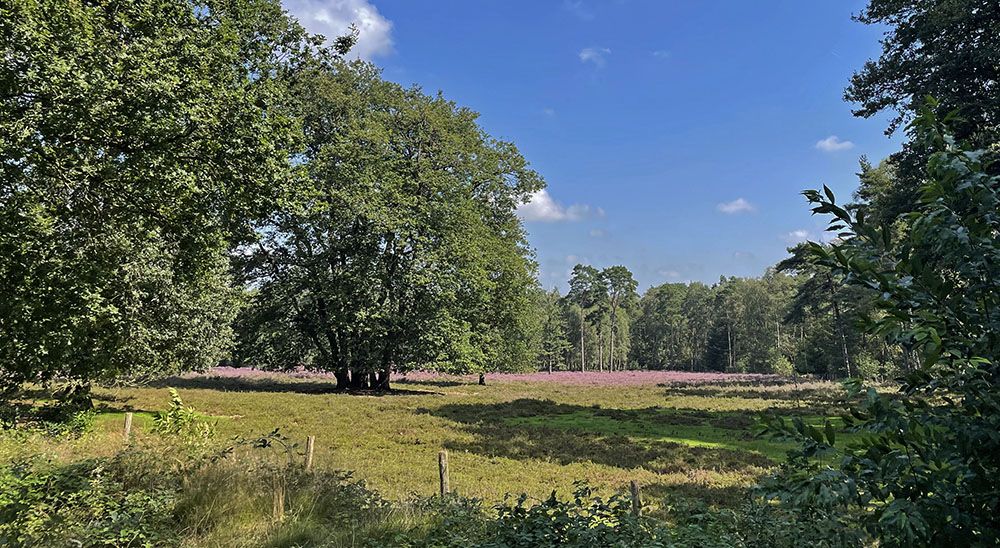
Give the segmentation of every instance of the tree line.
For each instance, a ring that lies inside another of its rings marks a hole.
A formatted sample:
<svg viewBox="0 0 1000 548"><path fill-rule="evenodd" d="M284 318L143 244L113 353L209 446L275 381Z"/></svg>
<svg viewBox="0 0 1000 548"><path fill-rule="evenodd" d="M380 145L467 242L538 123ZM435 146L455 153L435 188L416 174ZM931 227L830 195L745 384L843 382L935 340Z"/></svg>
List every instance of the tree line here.
<svg viewBox="0 0 1000 548"><path fill-rule="evenodd" d="M627 268L621 265L600 271L588 265L577 265L573 270L568 293L562 296L556 288L539 297L542 329L539 365L544 370L671 369L675 370L791 374L812 374L828 377L859 376L869 378L886 378L912 367L912 357L900 347L889 345L864 333L859 322L871 313L875 295L869 290L846 284L831 271L808 259L806 243L790 248L790 256L757 278L723 277L716 283L667 283L649 288L641 296L636 293L636 283Z"/></svg>

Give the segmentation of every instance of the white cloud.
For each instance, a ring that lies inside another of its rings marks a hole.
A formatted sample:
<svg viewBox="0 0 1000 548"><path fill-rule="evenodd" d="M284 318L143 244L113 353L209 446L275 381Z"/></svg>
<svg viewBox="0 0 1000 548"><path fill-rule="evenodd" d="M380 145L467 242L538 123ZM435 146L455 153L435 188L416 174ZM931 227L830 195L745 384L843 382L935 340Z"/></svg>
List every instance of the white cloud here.
<svg viewBox="0 0 1000 548"><path fill-rule="evenodd" d="M671 55L670 51L666 50L656 50L652 52L652 56L655 57L663 59L669 58Z"/></svg>
<svg viewBox="0 0 1000 548"><path fill-rule="evenodd" d="M680 279L682 275L679 271L675 270L660 270L656 273L670 280L676 280Z"/></svg>
<svg viewBox="0 0 1000 548"><path fill-rule="evenodd" d="M590 229L589 234L591 237L598 238L602 237L606 235L606 233L604 230L595 228L595 229Z"/></svg>
<svg viewBox="0 0 1000 548"><path fill-rule="evenodd" d="M348 56L370 59L376 56L391 53L393 49L392 31L393 23L380 14L375 6L366 0L287 0L283 6L310 32L324 35L329 41L347 33L351 24L355 25L359 32L358 40Z"/></svg>
<svg viewBox="0 0 1000 548"><path fill-rule="evenodd" d="M556 111L552 108L544 108L542 111L543 114L548 117L553 117L556 115Z"/></svg>
<svg viewBox="0 0 1000 548"><path fill-rule="evenodd" d="M844 150L848 150L854 147L854 143L848 140L841 140L837 135L832 135L815 143L815 148L825 152L834 152Z"/></svg>
<svg viewBox="0 0 1000 548"><path fill-rule="evenodd" d="M580 19L585 20L590 20L594 19L594 14L582 0L564 0L562 7Z"/></svg>
<svg viewBox="0 0 1000 548"><path fill-rule="evenodd" d="M585 63L589 62L598 67L603 67L606 63L606 57L611 54L611 50L607 48L593 47L588 47L581 50L578 55L581 62Z"/></svg>
<svg viewBox="0 0 1000 548"><path fill-rule="evenodd" d="M728 202L719 203L716 208L719 211L726 214L734 214L746 212L752 212L756 210L756 207L748 201L743 198L738 198L735 200Z"/></svg>
<svg viewBox="0 0 1000 548"><path fill-rule="evenodd" d="M553 222L570 221L577 221L592 217L603 217L605 214L602 208L594 208L585 204L574 204L568 207L564 207L553 199L546 190L542 189L533 195L528 203L519 206L517 212L523 221Z"/></svg>
<svg viewBox="0 0 1000 548"><path fill-rule="evenodd" d="M796 244L805 241L810 238L810 231L803 229L798 229L787 233L782 236L785 241L790 244Z"/></svg>

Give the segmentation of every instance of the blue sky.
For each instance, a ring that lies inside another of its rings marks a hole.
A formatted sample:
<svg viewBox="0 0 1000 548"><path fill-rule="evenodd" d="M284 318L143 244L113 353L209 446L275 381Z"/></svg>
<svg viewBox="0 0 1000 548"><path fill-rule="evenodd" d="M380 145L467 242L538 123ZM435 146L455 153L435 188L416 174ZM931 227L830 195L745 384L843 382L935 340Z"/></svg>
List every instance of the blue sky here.
<svg viewBox="0 0 1000 548"><path fill-rule="evenodd" d="M568 272L578 261L602 267L621 263L634 271L642 289L672 281L717 281L720 275L756 276L785 256L787 246L804 238L820 239L825 219L811 216L799 191L826 183L844 200L855 188L860 155L879 160L899 147L899 139L884 136L885 118L865 120L853 117L841 96L851 74L879 52L880 30L850 20L865 4L860 0L760 1L601 0L470 0L438 1L394 0L286 0L286 7L312 31L333 35L353 20L363 32L355 53L382 66L387 79L437 92L481 113L481 125L495 137L513 141L547 182L549 189L521 212L538 258L542 285L565 287Z"/></svg>

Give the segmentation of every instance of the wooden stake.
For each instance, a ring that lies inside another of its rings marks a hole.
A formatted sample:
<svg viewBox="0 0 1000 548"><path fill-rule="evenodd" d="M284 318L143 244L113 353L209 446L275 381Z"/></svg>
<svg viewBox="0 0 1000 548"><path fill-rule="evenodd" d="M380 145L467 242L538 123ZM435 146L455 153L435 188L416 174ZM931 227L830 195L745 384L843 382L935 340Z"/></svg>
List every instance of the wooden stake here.
<svg viewBox="0 0 1000 548"><path fill-rule="evenodd" d="M129 444L130 440L133 418L133 412L125 412L124 431L124 441Z"/></svg>
<svg viewBox="0 0 1000 548"><path fill-rule="evenodd" d="M314 448L315 440L315 436L311 435L307 437L306 448L306 454L305 467L307 471L311 470L313 463Z"/></svg>
<svg viewBox="0 0 1000 548"><path fill-rule="evenodd" d="M438 457L440 485L440 494L442 497L446 495L450 492L449 478L448 459L447 450L441 450Z"/></svg>
<svg viewBox="0 0 1000 548"><path fill-rule="evenodd" d="M285 496L284 483L276 472L272 479L273 495L272 513L274 521L282 521L284 516L285 506Z"/></svg>
<svg viewBox="0 0 1000 548"><path fill-rule="evenodd" d="M639 486L633 479L630 483L630 489L632 504L632 512L635 517L640 517L641 513L641 502Z"/></svg>

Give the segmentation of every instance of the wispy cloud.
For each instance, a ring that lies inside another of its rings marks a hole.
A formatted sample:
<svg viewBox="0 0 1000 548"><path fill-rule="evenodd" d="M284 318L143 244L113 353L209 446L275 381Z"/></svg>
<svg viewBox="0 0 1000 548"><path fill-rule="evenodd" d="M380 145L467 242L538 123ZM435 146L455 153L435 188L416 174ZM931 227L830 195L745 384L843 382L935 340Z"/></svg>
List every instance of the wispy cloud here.
<svg viewBox="0 0 1000 548"><path fill-rule="evenodd" d="M359 31L358 40L348 56L371 60L375 56L388 54L393 51L392 29L393 23L380 14L376 7L366 0L285 0L284 7L310 32L324 35L329 41L347 33L350 25L354 24Z"/></svg>
<svg viewBox="0 0 1000 548"><path fill-rule="evenodd" d="M590 236L595 238L599 238L603 237L607 234L604 230L595 228L590 230L589 233Z"/></svg>
<svg viewBox="0 0 1000 548"><path fill-rule="evenodd" d="M815 145L816 149L826 152L834 152L844 150L848 150L854 147L854 143L848 140L841 140L837 135L832 135L819 141Z"/></svg>
<svg viewBox="0 0 1000 548"><path fill-rule="evenodd" d="M671 52L667 50L655 50L651 52L652 56L657 58L664 59L671 57Z"/></svg>
<svg viewBox="0 0 1000 548"><path fill-rule="evenodd" d="M703 264L694 262L677 262L679 263L668 264L652 269L652 271L655 275L668 282L675 282L688 281L698 279L703 275L705 269ZM647 270L640 266L639 271Z"/></svg>
<svg viewBox="0 0 1000 548"><path fill-rule="evenodd" d="M533 195L528 203L522 205L518 208L517 212L521 219L525 221L550 222L579 221L587 218L602 217L606 214L601 208L594 208L585 204L575 204L565 207L554 200L544 188Z"/></svg>
<svg viewBox="0 0 1000 548"><path fill-rule="evenodd" d="M716 209L720 212L727 214L735 214L756 211L756 207L748 201L741 197L731 201L717 204Z"/></svg>
<svg viewBox="0 0 1000 548"><path fill-rule="evenodd" d="M609 48L597 47L588 47L581 50L578 55L581 62L586 63L593 63L596 67L601 67L605 66L607 56L611 54L611 50Z"/></svg>
<svg viewBox="0 0 1000 548"><path fill-rule="evenodd" d="M595 16L593 11L581 0L564 0L563 4L563 8L581 20L593 20Z"/></svg>
<svg viewBox="0 0 1000 548"><path fill-rule="evenodd" d="M545 108L541 110L543 114L548 117L553 117L556 115L556 111L552 108Z"/></svg>
<svg viewBox="0 0 1000 548"><path fill-rule="evenodd" d="M800 243L809 239L810 237L810 232L805 229L796 229L785 234L781 236L783 240L790 244L795 244Z"/></svg>

